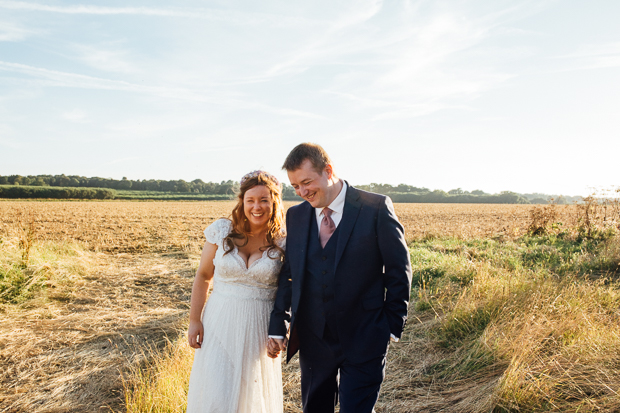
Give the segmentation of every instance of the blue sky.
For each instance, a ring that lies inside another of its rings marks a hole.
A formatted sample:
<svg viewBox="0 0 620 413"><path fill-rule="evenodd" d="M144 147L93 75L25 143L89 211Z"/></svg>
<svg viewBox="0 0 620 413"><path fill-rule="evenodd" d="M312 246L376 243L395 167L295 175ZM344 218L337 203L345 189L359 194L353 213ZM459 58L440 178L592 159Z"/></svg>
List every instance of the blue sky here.
<svg viewBox="0 0 620 413"><path fill-rule="evenodd" d="M620 1L482 1L178 1L0 1L0 175L70 174L133 179L237 180L248 171L262 167L287 181L280 167L287 153L299 142L320 142L333 158L337 174L352 183L404 183L436 189L449 189L586 194L589 188L620 184L620 169L617 160L620 149Z"/></svg>

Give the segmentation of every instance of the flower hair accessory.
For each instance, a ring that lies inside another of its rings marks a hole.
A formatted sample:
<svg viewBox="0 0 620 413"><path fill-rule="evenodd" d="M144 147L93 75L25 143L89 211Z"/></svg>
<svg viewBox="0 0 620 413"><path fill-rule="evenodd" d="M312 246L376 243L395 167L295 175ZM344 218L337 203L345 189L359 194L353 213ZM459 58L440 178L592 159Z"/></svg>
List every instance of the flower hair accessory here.
<svg viewBox="0 0 620 413"><path fill-rule="evenodd" d="M279 180L274 176L265 171L261 170L256 170L251 172L250 172L245 175L241 178L240 184L244 184L247 180L258 177L260 175L262 175L271 180L278 186L280 185Z"/></svg>

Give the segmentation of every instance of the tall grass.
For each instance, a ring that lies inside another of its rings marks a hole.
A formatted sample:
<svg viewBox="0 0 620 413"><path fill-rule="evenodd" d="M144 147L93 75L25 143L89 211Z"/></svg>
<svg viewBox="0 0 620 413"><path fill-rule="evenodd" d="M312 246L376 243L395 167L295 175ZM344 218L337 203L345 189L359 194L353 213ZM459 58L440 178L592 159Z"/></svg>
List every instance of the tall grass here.
<svg viewBox="0 0 620 413"><path fill-rule="evenodd" d="M525 236L510 241L439 239L412 243L412 257L414 262L418 312L434 311L441 320L428 336L437 346L450 350L452 355L431 367L433 376L447 382L487 374L490 381L499 378L492 391L488 392L485 406L496 411L521 411L526 412L620 410L620 358L620 318L617 311L620 306L620 286L616 278L620 275L620 240L614 235L595 238L568 237L557 232L542 236Z"/></svg>
<svg viewBox="0 0 620 413"><path fill-rule="evenodd" d="M72 242L62 242L38 241L31 238L9 237L0 238L0 304L22 304L36 300L54 299L59 300L66 300L78 280L89 272L91 267L91 253L87 251L79 244Z"/></svg>
<svg viewBox="0 0 620 413"><path fill-rule="evenodd" d="M126 407L127 413L172 413L185 412L189 382L189 375L193 362L194 351L188 344L183 335L174 343L169 343L163 351L153 351L151 356L145 363L133 367L124 382Z"/></svg>

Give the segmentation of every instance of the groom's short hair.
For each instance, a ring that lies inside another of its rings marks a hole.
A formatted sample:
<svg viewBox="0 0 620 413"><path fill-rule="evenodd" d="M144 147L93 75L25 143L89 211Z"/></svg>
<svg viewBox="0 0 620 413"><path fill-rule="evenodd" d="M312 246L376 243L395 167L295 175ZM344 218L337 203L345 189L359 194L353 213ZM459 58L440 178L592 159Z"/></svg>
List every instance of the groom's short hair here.
<svg viewBox="0 0 620 413"><path fill-rule="evenodd" d="M285 161L282 168L287 171L294 171L300 168L303 163L307 160L310 161L317 173L321 174L327 165L332 163L328 154L320 145L312 143L303 143L298 145L290 152Z"/></svg>

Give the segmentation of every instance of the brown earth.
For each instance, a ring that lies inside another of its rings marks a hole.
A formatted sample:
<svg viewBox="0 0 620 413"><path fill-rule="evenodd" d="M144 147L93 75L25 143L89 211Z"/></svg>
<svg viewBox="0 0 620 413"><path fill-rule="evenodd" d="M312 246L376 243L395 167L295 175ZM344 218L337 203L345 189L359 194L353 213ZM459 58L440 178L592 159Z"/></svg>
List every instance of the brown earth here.
<svg viewBox="0 0 620 413"><path fill-rule="evenodd" d="M78 282L70 295L22 306L3 306L0 316L0 412L75 412L122 411L124 402L122 376L128 366L143 362L150 352L177 338L182 332L187 318L192 281L204 239L201 231L213 220L228 215L234 203L228 201L200 202L48 202L2 201L0 205L0 237L14 237L30 227L36 240L77 241L92 252L92 267L89 275ZM418 319L413 312L403 342L391 346L387 376L377 408L377 412L462 411L459 406L474 406L471 401L493 385L498 375L491 371L485 376L467 383L454 383L449 389L427 381L427 368L442 357L440 350L427 348L422 334L435 319ZM395 208L404 226L408 240L440 235L452 235L460 237L513 236L524 232L529 222L531 206L509 205L395 204ZM285 403L289 412L299 411L299 378L296 360L284 369ZM559 211L565 222L573 217L573 207L562 207Z"/></svg>
<svg viewBox="0 0 620 413"><path fill-rule="evenodd" d="M206 226L217 218L229 216L234 205L234 201L182 202L132 202L128 201L70 202L0 201L0 235L13 233L16 227L32 226L39 240L79 241L93 251L126 252L199 251L205 241L202 232ZM514 236L525 232L530 222L531 205L461 204L395 204L395 210L405 229L406 239L411 240L431 235L448 235L462 237ZM576 206L558 206L558 220L568 225L574 223ZM287 208L295 202L285 202Z"/></svg>
<svg viewBox="0 0 620 413"><path fill-rule="evenodd" d="M150 351L164 346L168 339L176 339L185 322L197 258L186 254L108 255L96 254L93 273L79 282L75 291L66 302L52 300L33 308L6 308L0 317L0 412L77 412L122 411L124 400L121 375L128 365L142 362Z"/></svg>

